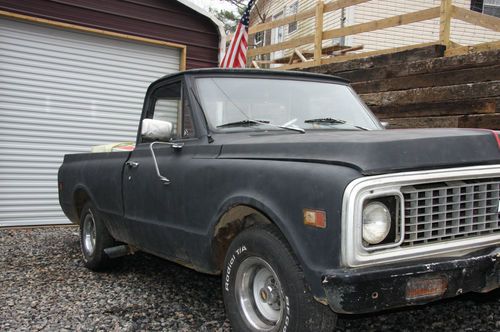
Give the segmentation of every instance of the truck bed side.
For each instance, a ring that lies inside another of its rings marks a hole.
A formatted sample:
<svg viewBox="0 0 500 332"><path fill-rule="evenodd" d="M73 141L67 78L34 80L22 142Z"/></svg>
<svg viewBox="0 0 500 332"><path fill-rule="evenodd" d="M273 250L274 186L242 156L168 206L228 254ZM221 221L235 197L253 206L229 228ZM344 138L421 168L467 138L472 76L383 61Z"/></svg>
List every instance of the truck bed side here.
<svg viewBox="0 0 500 332"><path fill-rule="evenodd" d="M67 217L74 223L79 223L79 217L81 209L82 198L90 197L97 209L110 215L123 216L122 181L122 177L124 164L129 156L129 152L113 152L111 153L100 153L78 154L66 155L58 173L59 191L59 200L62 208Z"/></svg>

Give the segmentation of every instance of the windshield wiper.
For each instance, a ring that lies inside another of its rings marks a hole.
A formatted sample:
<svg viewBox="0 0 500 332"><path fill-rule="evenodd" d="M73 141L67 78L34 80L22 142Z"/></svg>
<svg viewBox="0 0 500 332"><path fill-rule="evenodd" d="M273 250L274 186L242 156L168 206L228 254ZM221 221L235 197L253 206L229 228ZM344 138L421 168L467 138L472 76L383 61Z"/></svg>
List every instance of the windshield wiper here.
<svg viewBox="0 0 500 332"><path fill-rule="evenodd" d="M247 127L264 124L269 124L269 121L258 120L254 120L246 119L248 120L244 120L233 122L227 123L217 126L217 128L240 127Z"/></svg>
<svg viewBox="0 0 500 332"><path fill-rule="evenodd" d="M246 127L258 125L266 125L274 127L298 132L303 133L305 133L305 130L301 128L296 126L292 126L280 125L272 124L268 121L255 120L251 119L245 119L247 120L238 121L224 124L217 126L217 128L240 127Z"/></svg>
<svg viewBox="0 0 500 332"><path fill-rule="evenodd" d="M364 127L351 124L344 120L327 117L326 118L322 118L310 119L304 121L304 123L310 123L324 125L330 125L343 124L359 129L367 131L368 129Z"/></svg>

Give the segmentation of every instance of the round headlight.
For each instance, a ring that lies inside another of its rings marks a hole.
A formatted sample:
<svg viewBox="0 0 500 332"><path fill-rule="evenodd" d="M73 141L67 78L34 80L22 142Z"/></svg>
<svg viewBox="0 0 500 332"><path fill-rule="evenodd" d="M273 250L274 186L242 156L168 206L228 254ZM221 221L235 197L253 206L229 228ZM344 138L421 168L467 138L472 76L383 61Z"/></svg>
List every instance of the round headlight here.
<svg viewBox="0 0 500 332"><path fill-rule="evenodd" d="M387 236L390 230L391 224L391 216L389 210L386 205L379 202L372 202L367 204L363 211L363 238L367 243L372 244L377 244L383 241Z"/></svg>

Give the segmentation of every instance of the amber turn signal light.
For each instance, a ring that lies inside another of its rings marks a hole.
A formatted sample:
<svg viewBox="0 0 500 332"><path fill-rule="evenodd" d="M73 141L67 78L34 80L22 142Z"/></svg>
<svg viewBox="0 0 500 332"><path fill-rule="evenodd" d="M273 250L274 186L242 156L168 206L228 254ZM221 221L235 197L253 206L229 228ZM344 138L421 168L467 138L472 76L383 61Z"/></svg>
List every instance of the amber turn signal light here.
<svg viewBox="0 0 500 332"><path fill-rule="evenodd" d="M303 216L304 224L310 226L320 228L326 228L326 212L321 210L303 209Z"/></svg>
<svg viewBox="0 0 500 332"><path fill-rule="evenodd" d="M406 288L406 300L412 300L427 299L437 297L441 297L445 292L447 288L447 280L444 276L430 277L415 278L408 280Z"/></svg>

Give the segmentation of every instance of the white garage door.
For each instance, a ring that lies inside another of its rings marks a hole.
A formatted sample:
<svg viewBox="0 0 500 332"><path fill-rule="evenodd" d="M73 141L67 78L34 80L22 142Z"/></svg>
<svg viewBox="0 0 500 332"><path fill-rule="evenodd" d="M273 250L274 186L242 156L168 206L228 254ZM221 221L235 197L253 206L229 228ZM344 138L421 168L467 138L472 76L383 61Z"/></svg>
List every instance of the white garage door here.
<svg viewBox="0 0 500 332"><path fill-rule="evenodd" d="M134 141L145 92L150 83L161 76L178 71L180 63L180 49L164 47L66 30L35 24L5 19L0 19L0 226L51 224L68 223L59 206L57 191L57 172L65 154L72 153L89 152L91 146L115 142Z"/></svg>

